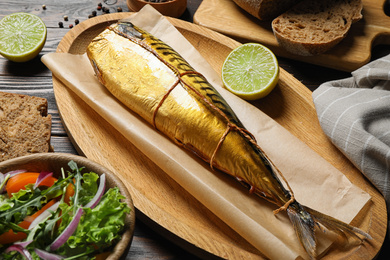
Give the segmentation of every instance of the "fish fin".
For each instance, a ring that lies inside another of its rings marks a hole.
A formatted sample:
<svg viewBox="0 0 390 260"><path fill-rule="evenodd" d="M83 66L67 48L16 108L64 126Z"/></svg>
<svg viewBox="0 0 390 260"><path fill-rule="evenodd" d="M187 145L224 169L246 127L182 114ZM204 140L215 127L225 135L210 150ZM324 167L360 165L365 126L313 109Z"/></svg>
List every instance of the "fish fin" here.
<svg viewBox="0 0 390 260"><path fill-rule="evenodd" d="M368 239L372 239L372 237L367 233L356 227L352 226L337 219L317 211L308 207L303 206L307 212L309 212L313 218L315 222L322 225L327 229L334 232L339 235L344 236L348 235L352 237L354 237L360 240L362 240L363 239L358 236L358 234Z"/></svg>
<svg viewBox="0 0 390 260"><path fill-rule="evenodd" d="M319 212L308 207L302 206L298 202L294 202L287 208L287 213L292 223L296 233L302 245L311 258L311 259L315 259L317 255L316 251L316 247L317 243L315 233L315 227L318 226L318 227L323 226L328 230L333 232L345 238L348 236L354 237L362 241L362 239L357 235L359 234L363 236L368 239L372 239L372 237L367 233L359 229L325 214Z"/></svg>
<svg viewBox="0 0 390 260"><path fill-rule="evenodd" d="M300 242L304 248L311 258L311 259L315 259L317 254L316 253L316 247L317 243L315 233L315 223L311 215L310 215L299 203L295 202L287 208L287 213L289 218L292 223L297 236Z"/></svg>

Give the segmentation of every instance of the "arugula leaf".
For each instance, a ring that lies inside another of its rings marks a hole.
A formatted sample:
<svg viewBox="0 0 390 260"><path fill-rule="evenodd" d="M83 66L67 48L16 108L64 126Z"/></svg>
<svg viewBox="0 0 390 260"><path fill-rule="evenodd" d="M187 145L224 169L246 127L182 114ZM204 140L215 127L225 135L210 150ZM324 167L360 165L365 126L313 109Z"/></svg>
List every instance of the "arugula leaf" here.
<svg viewBox="0 0 390 260"><path fill-rule="evenodd" d="M30 212L31 207L39 208L43 207L41 201L42 197L41 193L39 189L36 189L31 191L23 190L18 192L16 196L12 197L14 201L14 207L5 211L0 214L0 218L2 222L10 222L11 220L15 223L17 223L24 219Z"/></svg>
<svg viewBox="0 0 390 260"><path fill-rule="evenodd" d="M75 215L77 210L77 207L79 204L80 190L82 189L81 184L81 182L83 178L81 174L81 172L83 168L78 168L76 163L73 160L68 163L69 166L75 174L74 176L75 182L74 188L75 192L74 196L72 198L73 205L75 205L75 207L73 207L73 215Z"/></svg>
<svg viewBox="0 0 390 260"><path fill-rule="evenodd" d="M26 185L26 189L13 194L13 197L9 200L14 203L13 207L1 212L0 213L0 226L10 222L17 223L21 222L26 216L31 215L35 210L42 208L43 204L47 203L48 199L49 199L63 191L63 186L67 184L71 180L72 174L66 178L55 182L52 186L45 190L41 191L39 188L33 189L33 184ZM0 230L0 234L1 234L8 230Z"/></svg>

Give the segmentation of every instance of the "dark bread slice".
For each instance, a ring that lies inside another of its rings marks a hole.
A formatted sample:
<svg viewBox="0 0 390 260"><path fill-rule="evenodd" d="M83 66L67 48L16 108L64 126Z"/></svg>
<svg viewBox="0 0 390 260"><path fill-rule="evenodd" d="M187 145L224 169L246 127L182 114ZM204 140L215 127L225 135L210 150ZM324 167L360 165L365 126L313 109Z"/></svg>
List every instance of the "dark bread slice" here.
<svg viewBox="0 0 390 260"><path fill-rule="evenodd" d="M363 5L361 0L304 0L286 12L282 14L273 20L272 25L273 32L280 46L294 54L305 56L310 56L324 53L336 45L345 38L351 27L352 23L356 22L362 18L362 11Z"/></svg>
<svg viewBox="0 0 390 260"><path fill-rule="evenodd" d="M51 150L50 142L51 136L51 115L47 114L48 105L46 99L44 98L18 94L0 92L0 161L4 161L13 158L33 153L48 152Z"/></svg>
<svg viewBox="0 0 390 260"><path fill-rule="evenodd" d="M264 21L273 19L289 9L294 5L302 0L233 0L236 4L250 14L259 19Z"/></svg>

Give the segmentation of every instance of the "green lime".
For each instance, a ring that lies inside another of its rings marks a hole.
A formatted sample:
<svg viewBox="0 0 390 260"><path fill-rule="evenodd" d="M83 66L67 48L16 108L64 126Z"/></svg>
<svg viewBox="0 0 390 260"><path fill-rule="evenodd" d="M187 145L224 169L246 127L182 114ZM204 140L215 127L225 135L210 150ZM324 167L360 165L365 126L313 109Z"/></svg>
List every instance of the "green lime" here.
<svg viewBox="0 0 390 260"><path fill-rule="evenodd" d="M18 12L20 13L14 13L6 16L0 20L0 54L11 61L20 62L25 62L32 59L37 56L42 49L46 41L47 29L43 21L38 16L28 13Z"/></svg>
<svg viewBox="0 0 390 260"><path fill-rule="evenodd" d="M273 52L261 44L255 43L248 43L240 46L233 50L228 56L224 62L222 69L222 79L225 86L228 90L240 97L247 100L255 100L264 97L269 94L276 85L279 79L279 67L278 62Z"/></svg>

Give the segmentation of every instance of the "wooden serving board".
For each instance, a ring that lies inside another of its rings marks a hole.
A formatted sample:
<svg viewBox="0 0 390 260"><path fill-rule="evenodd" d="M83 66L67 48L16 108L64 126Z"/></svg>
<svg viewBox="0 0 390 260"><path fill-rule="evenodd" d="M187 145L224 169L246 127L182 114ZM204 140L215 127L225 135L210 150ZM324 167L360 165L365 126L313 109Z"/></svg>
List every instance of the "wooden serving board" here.
<svg viewBox="0 0 390 260"><path fill-rule="evenodd" d="M311 57L307 57L290 54L278 45L277 41L273 34L270 21L261 21L255 18L236 5L232 0L203 0L194 16L194 23L201 25L236 39L241 42L258 42L263 44L270 48L275 54L279 56L336 69L344 71L352 71L360 67L370 61L372 47L379 44L390 44L390 18L384 12L383 6L386 0L363 0L363 19L352 25L352 27L346 38L338 45L324 54Z"/></svg>
<svg viewBox="0 0 390 260"><path fill-rule="evenodd" d="M119 175L131 193L137 212L137 217L149 224L164 236L191 252L204 258L215 257L230 259L263 259L262 254L213 214L180 186L113 128L84 102L57 79L53 76L53 87L56 100L62 120L75 146L81 154L103 165ZM315 150L344 173L352 182L366 190L372 197L372 203L353 220L353 224L361 227L373 235L373 240L358 247L351 247L346 252L334 247L323 259L338 259L342 256L357 259L362 255L372 258L377 254L385 238L387 218L384 199L361 175L345 157L331 144L323 133L318 123L310 91L296 79L282 69L278 86L268 97L255 104ZM224 60L232 49L241 44L218 33L199 26L172 18L167 19L193 44L208 61L216 71L220 71ZM78 25L67 33L58 46L57 51L78 54L84 53L90 40L100 32L109 24L129 15L129 13L116 13L90 19Z"/></svg>

